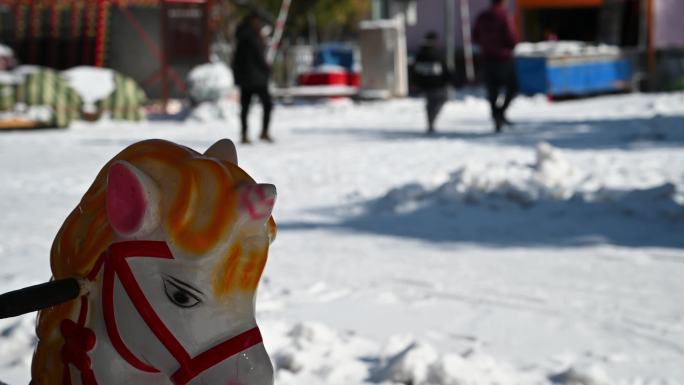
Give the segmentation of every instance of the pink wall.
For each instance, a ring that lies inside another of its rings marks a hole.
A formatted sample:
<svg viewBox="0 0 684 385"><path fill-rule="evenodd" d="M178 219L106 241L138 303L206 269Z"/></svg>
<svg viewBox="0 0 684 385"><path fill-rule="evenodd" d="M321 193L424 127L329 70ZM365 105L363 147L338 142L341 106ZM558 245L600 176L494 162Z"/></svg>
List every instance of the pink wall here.
<svg viewBox="0 0 684 385"><path fill-rule="evenodd" d="M657 48L664 48L677 47L684 48L684 0L654 0L654 7L655 29L655 44Z"/></svg>

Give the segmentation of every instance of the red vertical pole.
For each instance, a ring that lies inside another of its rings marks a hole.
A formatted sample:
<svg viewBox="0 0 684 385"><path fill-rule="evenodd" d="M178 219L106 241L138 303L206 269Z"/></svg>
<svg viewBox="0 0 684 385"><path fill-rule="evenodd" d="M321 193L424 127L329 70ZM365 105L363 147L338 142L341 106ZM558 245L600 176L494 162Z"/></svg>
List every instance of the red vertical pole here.
<svg viewBox="0 0 684 385"><path fill-rule="evenodd" d="M107 0L97 0L96 34L95 39L95 66L100 67L104 66L105 50L105 42L107 30L107 13L109 4Z"/></svg>

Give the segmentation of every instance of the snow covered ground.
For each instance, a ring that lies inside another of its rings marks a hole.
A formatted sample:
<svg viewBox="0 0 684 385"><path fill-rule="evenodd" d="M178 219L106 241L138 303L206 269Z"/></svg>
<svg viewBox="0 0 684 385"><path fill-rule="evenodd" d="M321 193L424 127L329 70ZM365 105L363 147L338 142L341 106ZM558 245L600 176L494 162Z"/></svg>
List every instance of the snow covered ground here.
<svg viewBox="0 0 684 385"><path fill-rule="evenodd" d="M349 102L276 108L273 131L278 143L240 146L240 164L258 180L277 184L279 193L275 215L279 227L256 304L267 347L278 369L276 385L434 384L439 385L492 384L684 385L684 94L613 96L551 104L542 98L519 98L509 116L519 124L500 135L492 134L485 101L465 96L448 103L437 124L438 135L424 135L422 101L411 99L355 105ZM141 124L102 122L94 124L78 123L68 130L13 132L0 134L0 293L44 281L49 277L48 255L53 236L104 163L129 143L152 137L170 139L202 151L220 137L238 137L237 120L213 121L200 114L185 122L154 121ZM33 315L0 321L0 380L13 384L27 384L33 343ZM257 108L251 118L255 137L260 116Z"/></svg>

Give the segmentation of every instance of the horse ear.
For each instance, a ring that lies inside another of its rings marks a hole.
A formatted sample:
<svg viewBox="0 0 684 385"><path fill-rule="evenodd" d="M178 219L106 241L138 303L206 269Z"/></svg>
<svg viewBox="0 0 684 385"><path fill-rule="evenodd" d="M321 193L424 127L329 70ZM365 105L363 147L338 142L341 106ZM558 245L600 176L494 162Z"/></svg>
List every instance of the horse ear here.
<svg viewBox="0 0 684 385"><path fill-rule="evenodd" d="M236 147L232 141L228 139L221 139L215 143L206 150L204 154L205 156L212 157L226 161L237 165L238 163Z"/></svg>
<svg viewBox="0 0 684 385"><path fill-rule="evenodd" d="M275 185L269 184L251 184L239 187L239 202L238 206L240 210L246 218L248 224L257 225L263 225L270 218L275 202L277 194Z"/></svg>
<svg viewBox="0 0 684 385"><path fill-rule="evenodd" d="M156 183L148 176L128 162L118 161L111 165L108 172L106 202L108 219L113 229L121 236L128 237L145 234L156 228L159 223L159 192Z"/></svg>

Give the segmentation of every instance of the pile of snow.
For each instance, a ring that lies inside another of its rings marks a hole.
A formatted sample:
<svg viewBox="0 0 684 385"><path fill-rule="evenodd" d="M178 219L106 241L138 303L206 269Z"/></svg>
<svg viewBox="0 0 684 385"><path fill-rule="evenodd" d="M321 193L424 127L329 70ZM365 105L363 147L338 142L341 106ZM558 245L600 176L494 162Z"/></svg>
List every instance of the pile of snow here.
<svg viewBox="0 0 684 385"><path fill-rule="evenodd" d="M84 103L84 110L91 112L95 112L95 102L105 98L113 92L115 87L114 82L114 71L110 69L104 68L85 66L78 66L62 72L62 76L67 80L68 84L78 92Z"/></svg>
<svg viewBox="0 0 684 385"><path fill-rule="evenodd" d="M44 68L36 65L22 65L17 67L11 72L16 76L17 76L21 79L25 78L28 75L36 73L42 70Z"/></svg>
<svg viewBox="0 0 684 385"><path fill-rule="evenodd" d="M0 56L6 57L9 56L14 56L14 54L13 50L9 47L3 44L0 44Z"/></svg>
<svg viewBox="0 0 684 385"><path fill-rule="evenodd" d="M200 65L192 69L188 76L188 93L193 106L187 117L190 120L199 122L228 121L234 120L238 113L236 101L229 96L235 94L234 79L232 72L223 62L217 61Z"/></svg>
<svg viewBox="0 0 684 385"><path fill-rule="evenodd" d="M537 56L552 57L577 56L616 55L620 53L620 47L603 44L596 45L578 41L545 41L536 43L524 42L517 45L515 49L515 54L519 56Z"/></svg>
<svg viewBox="0 0 684 385"><path fill-rule="evenodd" d="M271 325L264 329L277 334L270 337L267 347L274 363L277 375L276 383L283 385L294 384L302 385L307 384L314 384L343 385L363 382L368 375L368 367L363 358L374 354L377 349L373 343L351 333L338 332L318 323L307 322L297 324L293 326L285 324Z"/></svg>
<svg viewBox="0 0 684 385"><path fill-rule="evenodd" d="M321 324L309 322L289 326L285 324L268 324L268 346L276 371L276 383L282 385L347 385L352 384L421 385L565 385L614 385L600 366L593 365L587 367L549 364L545 367L540 366L518 367L476 350L469 350L463 353L440 353L431 345L407 335L392 336L384 346L350 332L335 331Z"/></svg>
<svg viewBox="0 0 684 385"><path fill-rule="evenodd" d="M22 78L18 76L12 72L8 71L0 71L0 84L9 85L15 85L21 83Z"/></svg>
<svg viewBox="0 0 684 385"><path fill-rule="evenodd" d="M377 383L428 385L482 385L549 384L548 377L544 370L536 368L534 370L517 368L507 363L501 362L492 357L485 354L473 351L468 351L462 354L440 354L431 345L403 336L396 336L391 338L388 344L383 348L375 366L371 371L371 381Z"/></svg>
<svg viewBox="0 0 684 385"><path fill-rule="evenodd" d="M17 63L13 50L9 47L0 43L0 71L10 70L15 67Z"/></svg>
<svg viewBox="0 0 684 385"><path fill-rule="evenodd" d="M600 177L589 171L577 168L567 160L562 151L542 141L536 146L536 162L529 164L513 161L503 165L487 163L469 163L452 173L446 182L433 189L418 183L412 183L390 190L379 202L380 206L401 213L413 211L427 204L470 204L496 208L512 204L524 207L531 207L541 202L596 203L600 203L627 214L655 215L670 220L684 219L684 209L681 204L683 192L678 192L674 184L668 183L641 190L637 189L625 191L608 188Z"/></svg>
<svg viewBox="0 0 684 385"><path fill-rule="evenodd" d="M197 66L191 70L188 76L188 90L191 100L195 103L209 102L213 103L217 102L226 96L232 91L234 84L234 80L232 72L223 62L213 62Z"/></svg>
<svg viewBox="0 0 684 385"><path fill-rule="evenodd" d="M226 123L231 126L237 124L237 120L239 116L239 106L235 100L226 99L222 99L215 102L204 102L194 106L189 112L187 116L187 120L206 123L209 122L219 122Z"/></svg>
<svg viewBox="0 0 684 385"><path fill-rule="evenodd" d="M54 114L52 107L44 105L38 106L29 106L23 103L17 103L12 110L0 112L0 120L26 120L36 122L49 122L52 118Z"/></svg>
<svg viewBox="0 0 684 385"><path fill-rule="evenodd" d="M41 67L33 65L22 65L17 67L10 71L0 71L0 83L5 84L17 85L23 82L26 76L37 72L41 70Z"/></svg>

